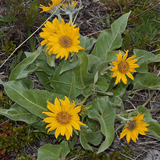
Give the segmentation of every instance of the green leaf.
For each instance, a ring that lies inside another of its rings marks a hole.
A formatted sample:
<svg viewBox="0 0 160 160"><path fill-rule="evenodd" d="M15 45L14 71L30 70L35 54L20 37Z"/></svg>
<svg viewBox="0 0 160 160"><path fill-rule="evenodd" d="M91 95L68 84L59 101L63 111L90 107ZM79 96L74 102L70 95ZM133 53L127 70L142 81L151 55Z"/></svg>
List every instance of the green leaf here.
<svg viewBox="0 0 160 160"><path fill-rule="evenodd" d="M90 71L92 66L96 63L99 62L100 59L96 56L90 54L86 56L88 56L88 70Z"/></svg>
<svg viewBox="0 0 160 160"><path fill-rule="evenodd" d="M155 90L159 90L160 88L160 77L157 76L151 73L146 73L144 74L140 73L136 75L134 81L133 80L134 89L146 89Z"/></svg>
<svg viewBox="0 0 160 160"><path fill-rule="evenodd" d="M53 89L50 85L50 80L48 76L45 72L39 72L41 71L37 72L39 71L35 72L35 73L38 78L40 82L47 90L52 91L53 91Z"/></svg>
<svg viewBox="0 0 160 160"><path fill-rule="evenodd" d="M81 47L85 48L83 51L88 54L90 53L91 49L96 41L96 39L92 38L84 37L81 35L79 39L81 43L80 44Z"/></svg>
<svg viewBox="0 0 160 160"><path fill-rule="evenodd" d="M114 22L111 26L113 30L117 30L118 29L120 33L123 33L124 32L127 25L127 23L129 16L131 12L129 12L123 15Z"/></svg>
<svg viewBox="0 0 160 160"><path fill-rule="evenodd" d="M97 71L94 76L94 85L97 83L98 79L98 71Z"/></svg>
<svg viewBox="0 0 160 160"><path fill-rule="evenodd" d="M26 57L28 57L34 53L31 52L24 52Z"/></svg>
<svg viewBox="0 0 160 160"><path fill-rule="evenodd" d="M33 81L27 78L25 78L17 80L22 83L22 84L26 90L30 90L33 89L34 85Z"/></svg>
<svg viewBox="0 0 160 160"><path fill-rule="evenodd" d="M111 96L113 97L109 97L109 103L110 105L116 107L114 106L118 106L121 107L123 102L122 103L122 99L118 96Z"/></svg>
<svg viewBox="0 0 160 160"><path fill-rule="evenodd" d="M113 91L114 96L117 96L122 97L126 92L126 88L129 86L125 84L121 81L116 87ZM129 78L127 84L130 84L130 81Z"/></svg>
<svg viewBox="0 0 160 160"><path fill-rule="evenodd" d="M56 55L52 54L53 55L49 55L48 52L45 52L47 60L48 65L51 67L55 67L55 65Z"/></svg>
<svg viewBox="0 0 160 160"><path fill-rule="evenodd" d="M90 86L85 86L87 87L83 89L82 92L83 96L87 98L88 97L92 94L92 91L93 85L88 85Z"/></svg>
<svg viewBox="0 0 160 160"><path fill-rule="evenodd" d="M90 104L92 105L91 110L88 115L89 117L95 120L99 121L101 127L101 131L105 137L105 141L103 142L99 148L98 153L102 152L108 148L111 144L114 138L114 121L116 116L115 111L108 102L109 100L107 96L106 97L100 98L98 98Z"/></svg>
<svg viewBox="0 0 160 160"><path fill-rule="evenodd" d="M96 89L103 91L106 91L107 90L109 85L108 84L106 80L103 76L100 76L96 84Z"/></svg>
<svg viewBox="0 0 160 160"><path fill-rule="evenodd" d="M10 81L12 80L21 79L19 78L24 78L30 73L31 73L36 70L36 68L30 69L26 69L29 65L33 63L39 55L40 53L38 50L33 53L33 54L26 58L13 69L11 73L9 81L10 79Z"/></svg>
<svg viewBox="0 0 160 160"><path fill-rule="evenodd" d="M73 72L75 77L75 81L76 87L79 87L77 88L82 89L89 85L93 83L94 77L94 75L93 74L89 74L88 71L88 58L85 52L81 51L78 54L79 60L80 58L82 62L81 65L73 69Z"/></svg>
<svg viewBox="0 0 160 160"><path fill-rule="evenodd" d="M126 28L127 22L127 21L130 13L131 12L127 13L122 16L118 19L111 25L111 29L104 30L99 36L97 40L96 44L92 53L94 55L98 57L100 57L104 54L106 54L114 49L117 49L121 47L122 43L121 33L124 32L125 28ZM107 59L104 60L107 61Z"/></svg>
<svg viewBox="0 0 160 160"><path fill-rule="evenodd" d="M144 50L134 49L133 52L137 57L135 58L138 59L138 62L136 62L139 66L140 67L136 68L136 71L141 73L145 73L148 72L148 63L149 63L155 60L156 56L152 53L148 52Z"/></svg>
<svg viewBox="0 0 160 160"><path fill-rule="evenodd" d="M55 145L47 144L43 146L38 149L38 156L37 160L59 160L60 154L62 147L61 145Z"/></svg>
<svg viewBox="0 0 160 160"><path fill-rule="evenodd" d="M28 38L31 34L32 35L29 39L28 42L29 40L29 45L32 52L36 51L35 50L36 41L32 34L33 33L29 30L31 29L28 29Z"/></svg>
<svg viewBox="0 0 160 160"><path fill-rule="evenodd" d="M31 124L36 122L37 120L37 116L36 116L32 114L21 106L15 103L11 108L7 110L8 109L0 109L0 114L5 116L15 121L22 121L28 123L26 124Z"/></svg>
<svg viewBox="0 0 160 160"><path fill-rule="evenodd" d="M30 112L35 115L43 119L47 116L45 114L41 114L43 113L41 112L48 111L47 106L47 100L52 103L53 102L54 104L54 100L57 96L57 98L62 98L62 96L55 94L49 92L44 90L25 90L23 86L20 82L16 81L10 81L3 84L4 86L5 91L10 98L21 106L23 107Z"/></svg>
<svg viewBox="0 0 160 160"><path fill-rule="evenodd" d="M61 94L68 97L68 98L72 98L70 99L75 100L77 95L79 94L77 89L75 87L75 83L73 73L70 71L64 72L61 74L60 74L62 67L64 63L64 61L61 61L61 63L59 65L56 69L54 77L51 80L51 85L54 89L54 92L60 94Z"/></svg>
<svg viewBox="0 0 160 160"><path fill-rule="evenodd" d="M70 70L76 67L82 63L78 60L80 59L75 59L71 62L67 61L65 61L61 69L60 74L61 74L66 71Z"/></svg>
<svg viewBox="0 0 160 160"><path fill-rule="evenodd" d="M120 48L122 44L122 40L121 35L119 32L119 30L115 30L115 31L110 29L106 29L108 30L103 30L105 31L101 32L97 40L96 44L92 53L92 55L94 55L98 57L100 57L104 54L106 54L114 49L116 49ZM107 60L106 58L105 60Z"/></svg>
<svg viewBox="0 0 160 160"><path fill-rule="evenodd" d="M33 0L31 4L29 12L27 14L27 18L26 16L27 20L27 25L30 26L34 25L38 12L38 7L37 3L38 5L37 0Z"/></svg>
<svg viewBox="0 0 160 160"><path fill-rule="evenodd" d="M154 60L154 62L160 62L160 54L158 54Z"/></svg>
<svg viewBox="0 0 160 160"><path fill-rule="evenodd" d="M96 146L99 145L102 140L102 136L100 132L91 132L91 131L86 129L86 127L81 127L80 138L80 142L83 148L89 150L93 151L92 147L87 143L90 143Z"/></svg>
<svg viewBox="0 0 160 160"><path fill-rule="evenodd" d="M144 121L149 124L151 125L147 126L148 130L149 128L149 133L156 137L156 138L160 139L160 124L156 121L158 120L152 119L152 118L151 114L149 110L142 106L139 106L137 109L139 113L145 113L144 117Z"/></svg>
<svg viewBox="0 0 160 160"><path fill-rule="evenodd" d="M70 151L70 150L68 146L68 142L66 141L62 141L60 145L61 145L62 149L61 150L61 157L62 155L61 160L65 160L65 158Z"/></svg>
<svg viewBox="0 0 160 160"><path fill-rule="evenodd" d="M35 17L38 13L38 8L37 3L36 5L37 0L33 0L30 6L30 9L28 13L30 15L34 15Z"/></svg>
<svg viewBox="0 0 160 160"><path fill-rule="evenodd" d="M37 67L36 71L43 71L48 75L53 75L55 70L54 68L49 66L46 62L47 61L37 60L36 59L35 63L38 68Z"/></svg>

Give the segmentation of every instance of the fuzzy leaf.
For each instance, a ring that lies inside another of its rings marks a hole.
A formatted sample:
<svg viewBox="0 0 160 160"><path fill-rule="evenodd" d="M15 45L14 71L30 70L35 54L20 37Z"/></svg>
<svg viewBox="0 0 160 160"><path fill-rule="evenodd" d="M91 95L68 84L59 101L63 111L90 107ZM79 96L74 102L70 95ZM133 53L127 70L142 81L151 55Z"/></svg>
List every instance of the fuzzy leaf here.
<svg viewBox="0 0 160 160"><path fill-rule="evenodd" d="M89 74L88 71L88 58L85 52L81 51L78 54L79 60L80 58L82 62L81 65L73 69L73 72L75 77L75 81L76 87L79 87L77 88L82 89L89 85L93 83L94 77L94 75L93 74Z"/></svg>
<svg viewBox="0 0 160 160"><path fill-rule="evenodd" d="M156 58L156 56L152 53L144 50L134 49L133 51L134 55L138 56L134 59L138 59L137 65L138 63L139 67L137 68L136 69L137 72L144 73L148 72L148 63L153 62Z"/></svg>
<svg viewBox="0 0 160 160"><path fill-rule="evenodd" d="M92 132L88 130L88 132L86 128L85 130L85 127L82 127L80 134L80 142L84 149L90 150L93 151L92 147L87 143L91 143L96 146L97 145L99 145L102 140L102 136L100 132Z"/></svg>
<svg viewBox="0 0 160 160"><path fill-rule="evenodd" d="M61 155L61 157L62 155L61 160L65 160L66 155L70 152L70 150L68 146L68 142L66 141L62 141L60 145L61 147L62 145Z"/></svg>
<svg viewBox="0 0 160 160"><path fill-rule="evenodd" d="M24 108L21 106L15 103L11 108L7 110L8 109L0 109L0 114L5 116L15 121L22 121L28 123L26 124L31 124L36 122L37 120L37 116L36 116L32 114Z"/></svg>
<svg viewBox="0 0 160 160"><path fill-rule="evenodd" d="M131 12L127 13L122 16L118 19L111 25L111 29L104 30L99 36L97 40L96 44L92 53L94 55L98 57L100 57L104 54L106 54L114 49L117 49L121 47L122 43L121 33L124 32L125 28L126 28L127 22L127 21L130 13Z"/></svg>
<svg viewBox="0 0 160 160"><path fill-rule="evenodd" d="M38 149L38 156L37 160L45 160L43 159L48 160L59 160L60 154L62 147L61 145L55 145L47 144L43 146Z"/></svg>
<svg viewBox="0 0 160 160"><path fill-rule="evenodd" d="M40 60L36 60L35 62L37 67L39 68L35 71L43 71L48 75L53 75L55 70L54 68L49 66L46 62L47 61Z"/></svg>
<svg viewBox="0 0 160 160"><path fill-rule="evenodd" d="M84 37L81 35L79 39L81 43L80 44L81 47L85 48L83 51L88 54L96 41L96 39L92 38Z"/></svg>
<svg viewBox="0 0 160 160"><path fill-rule="evenodd" d="M105 137L105 141L103 142L99 148L98 153L102 152L108 148L111 144L113 140L114 136L114 121L116 116L115 111L108 102L109 101L108 97L104 97L102 98L98 98L90 104L92 105L91 109L92 108L88 115L89 117L95 120L99 121L101 127L101 131Z"/></svg>
<svg viewBox="0 0 160 160"><path fill-rule="evenodd" d="M145 89L156 90L160 90L160 77L157 76L151 73L146 73L144 74L140 73L136 75L134 81L133 80L134 89Z"/></svg>
<svg viewBox="0 0 160 160"><path fill-rule="evenodd" d="M45 72L40 72L42 71L38 72L39 71L35 72L37 77L38 77L39 80L42 85L49 91L53 91L53 89L50 85L50 80L48 76Z"/></svg>
<svg viewBox="0 0 160 160"><path fill-rule="evenodd" d="M78 60L80 59L76 59L71 62L65 61L61 69L60 74L61 74L66 71L70 70L76 67L82 63Z"/></svg>
<svg viewBox="0 0 160 160"><path fill-rule="evenodd" d="M8 81L10 82L3 83L5 91L10 98L21 106L23 107L31 113L43 119L43 118L47 117L41 112L46 111L46 112L48 111L47 106L47 100L51 102L52 103L54 103L54 99L57 98L55 97L62 98L62 96L55 94L49 92L44 90L25 90L23 86L20 82L16 81Z"/></svg>
<svg viewBox="0 0 160 160"><path fill-rule="evenodd" d="M27 67L35 61L38 56L39 56L40 52L39 50L38 50L33 53L33 54L26 58L20 63L15 67L11 73L9 81L10 79L10 81L12 80L21 79L19 78L24 78L30 73L31 73L36 70L36 68L30 69L28 69L26 70Z"/></svg>
<svg viewBox="0 0 160 160"><path fill-rule="evenodd" d="M77 89L75 87L75 83L73 73L70 71L64 72L61 74L60 74L62 67L64 63L64 61L62 61L56 69L54 77L51 80L51 85L54 89L54 92L60 94L61 94L68 97L69 98L73 99L74 101L75 99L75 97L79 94Z"/></svg>
<svg viewBox="0 0 160 160"><path fill-rule="evenodd" d="M55 65L56 55L52 55L54 54L50 55L49 56L48 52L45 52L47 60L48 65L51 67L55 67Z"/></svg>

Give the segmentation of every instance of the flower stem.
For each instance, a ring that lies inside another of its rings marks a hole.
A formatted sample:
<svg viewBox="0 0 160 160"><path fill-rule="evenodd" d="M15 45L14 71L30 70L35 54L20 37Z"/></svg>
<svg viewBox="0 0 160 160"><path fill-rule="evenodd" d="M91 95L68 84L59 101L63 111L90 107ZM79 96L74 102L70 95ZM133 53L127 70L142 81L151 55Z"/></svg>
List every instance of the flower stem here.
<svg viewBox="0 0 160 160"><path fill-rule="evenodd" d="M119 120L123 121L127 121L129 120L123 117L118 114L116 115Z"/></svg>

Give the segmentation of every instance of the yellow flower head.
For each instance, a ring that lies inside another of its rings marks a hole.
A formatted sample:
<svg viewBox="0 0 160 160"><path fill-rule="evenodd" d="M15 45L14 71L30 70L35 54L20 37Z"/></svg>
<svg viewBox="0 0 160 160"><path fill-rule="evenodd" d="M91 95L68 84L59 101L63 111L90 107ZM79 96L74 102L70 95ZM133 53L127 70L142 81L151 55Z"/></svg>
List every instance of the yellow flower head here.
<svg viewBox="0 0 160 160"><path fill-rule="evenodd" d="M123 83L126 84L127 84L127 80L126 75L133 80L134 80L134 78L132 74L131 73L131 72L135 72L137 71L133 68L136 68L140 66L137 64L133 64L138 61L138 59L134 59L133 61L133 58L137 57L135 56L131 56L130 58L126 59L128 55L128 50L127 50L125 55L122 58L122 54L121 52L118 54L116 54L117 58L117 61L112 62L112 63L114 67L113 66L110 70L114 72L112 76L112 77L116 77L115 85L116 84L122 79Z"/></svg>
<svg viewBox="0 0 160 160"><path fill-rule="evenodd" d="M78 2L79 1L72 1L72 2L71 4L69 0L68 2L65 2L65 4L62 4L63 9L64 8L68 8L72 6L72 4L74 8L75 8Z"/></svg>
<svg viewBox="0 0 160 160"><path fill-rule="evenodd" d="M53 130L56 129L55 134L56 139L59 136L60 132L63 137L65 134L67 141L72 135L73 130L72 128L73 126L76 130L80 130L80 125L86 125L81 122L80 121L80 117L79 119L78 113L80 112L81 108L81 106L79 106L75 107L75 103L74 100L72 104L71 105L69 100L65 95L65 99L64 101L60 99L55 98L54 104L53 104L48 101L47 102L47 108L52 112L41 112L46 114L48 117L43 120L44 122L49 123L51 123L46 126L46 128L50 128L48 130L48 132Z"/></svg>
<svg viewBox="0 0 160 160"><path fill-rule="evenodd" d="M47 7L40 4L40 8L42 9L41 13L44 12L52 10L53 8L59 4L62 0L51 0L52 2L52 6L51 4L47 4L50 6Z"/></svg>
<svg viewBox="0 0 160 160"><path fill-rule="evenodd" d="M124 129L120 135L120 138L119 139L123 138L126 135L127 142L129 143L131 138L135 143L137 139L138 141L138 134L145 135L146 135L144 131L148 131L149 130L145 127L148 126L149 126L149 124L144 122L143 120L142 122L144 115L145 114L138 114L136 117L129 121L127 125L126 125Z"/></svg>
<svg viewBox="0 0 160 160"><path fill-rule="evenodd" d="M79 28L75 28L76 25L70 25L71 21L70 22L65 24L64 20L62 18L60 23L57 18L55 18L51 24L51 22L47 22L45 25L46 28L42 28L43 32L40 33L40 37L45 39L41 43L42 46L45 45L47 46L48 53L49 55L53 54L57 54L56 58L61 58L65 57L65 61L68 57L70 52L74 52L78 53L79 50L83 49L85 49L80 46L79 47L80 42L78 39L80 36L79 32Z"/></svg>

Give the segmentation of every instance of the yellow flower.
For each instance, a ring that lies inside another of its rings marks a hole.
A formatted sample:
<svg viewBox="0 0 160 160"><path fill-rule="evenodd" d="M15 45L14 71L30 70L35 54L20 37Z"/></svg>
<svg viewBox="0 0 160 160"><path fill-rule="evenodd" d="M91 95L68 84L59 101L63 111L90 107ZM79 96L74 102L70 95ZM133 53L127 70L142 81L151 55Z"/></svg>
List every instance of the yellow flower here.
<svg viewBox="0 0 160 160"><path fill-rule="evenodd" d="M138 61L138 59L134 59L133 61L133 58L137 57L135 56L131 56L130 58L126 59L128 55L128 50L127 50L125 55L122 58L122 54L121 52L118 54L116 54L117 58L117 59L118 60L111 63L115 66L110 69L110 70L114 72L112 76L112 77L116 77L115 85L116 84L122 79L123 83L126 84L127 84L127 80L126 75L133 80L134 80L134 78L132 74L131 73L131 72L135 72L137 71L133 68L136 68L140 66L137 64L133 64Z"/></svg>
<svg viewBox="0 0 160 160"><path fill-rule="evenodd" d="M81 106L79 106L75 107L75 103L74 100L72 104L71 105L69 100L65 95L65 99L64 101L60 99L55 98L54 104L53 104L48 101L47 102L47 108L52 112L42 112L49 116L50 117L45 118L43 121L50 124L47 125L46 128L50 127L48 130L48 132L53 130L56 129L55 134L56 139L59 136L60 132L63 137L65 134L67 141L72 135L73 130L72 128L73 126L76 130L80 130L80 126L78 125L86 125L81 122L80 123L80 119L78 115L78 111L79 113L81 109Z"/></svg>
<svg viewBox="0 0 160 160"><path fill-rule="evenodd" d="M129 121L127 125L126 125L124 129L120 135L120 138L119 139L123 138L126 135L127 142L129 143L131 138L135 143L137 139L138 141L138 134L145 135L146 135L144 131L148 131L149 130L145 127L150 125L148 124L143 121L142 120L144 116L144 114L138 114L136 117Z"/></svg>
<svg viewBox="0 0 160 160"><path fill-rule="evenodd" d="M75 6L76 8L76 6L78 2L79 1L75 2L77 1L72 1L71 5L69 1L67 2L64 3L66 4L62 4L63 9L64 8L67 8L71 6L72 4L74 8Z"/></svg>
<svg viewBox="0 0 160 160"><path fill-rule="evenodd" d="M50 4L49 3L49 7L44 6L40 4L40 8L44 11L40 11L42 12L40 13L52 10L55 6L59 4L62 0L50 0L52 1L52 5Z"/></svg>
<svg viewBox="0 0 160 160"><path fill-rule="evenodd" d="M79 32L79 28L75 28L76 25L70 25L71 21L70 22L65 24L64 20L62 18L60 23L57 18L55 18L51 24L51 22L47 22L45 25L46 28L42 28L43 32L40 33L40 37L45 39L41 43L42 46L45 45L47 46L48 53L49 55L53 54L57 54L56 58L60 58L61 60L64 56L65 57L65 61L68 57L70 52L74 52L78 53L79 50L83 49L85 49L80 46L79 47L80 42L78 39L80 36Z"/></svg>

